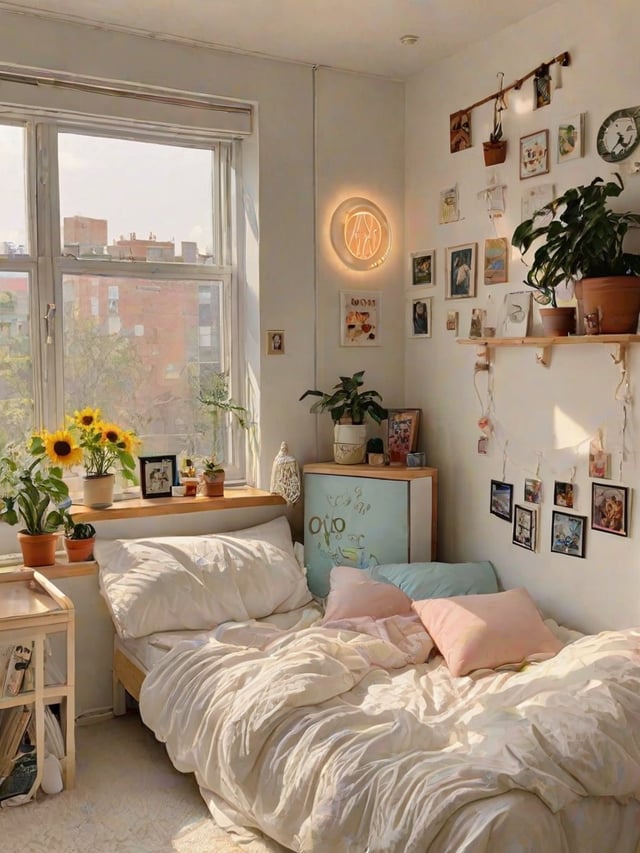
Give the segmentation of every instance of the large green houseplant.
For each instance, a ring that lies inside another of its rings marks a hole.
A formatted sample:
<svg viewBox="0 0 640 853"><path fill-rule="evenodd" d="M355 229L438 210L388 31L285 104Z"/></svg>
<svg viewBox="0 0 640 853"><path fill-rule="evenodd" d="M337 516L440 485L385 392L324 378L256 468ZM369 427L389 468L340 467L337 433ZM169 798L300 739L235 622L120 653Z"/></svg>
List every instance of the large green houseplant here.
<svg viewBox="0 0 640 853"><path fill-rule="evenodd" d="M533 216L519 224L512 235L512 244L525 254L537 240L542 240L535 252L524 283L537 290L536 301L557 308L556 288L564 282L580 282L578 289L584 300L584 311L589 314L594 307L599 316L601 331L635 332L640 308L640 255L625 251L624 244L629 227L640 224L640 214L632 212L616 212L609 207L609 199L620 197L624 187L620 174L615 174L616 181L604 181L599 176L588 184L571 188L537 211ZM603 307L604 295L618 295L620 284L627 309ZM596 303L590 298L594 290ZM620 310L630 316L622 318Z"/></svg>
<svg viewBox="0 0 640 853"><path fill-rule="evenodd" d="M362 462L366 452L366 428L365 419L369 417L378 424L388 417L388 410L381 404L382 398L380 393L374 390L361 391L364 384L364 370L354 373L351 377L341 376L330 392L324 392L317 389L307 389L298 400L302 400L309 396L320 397L310 408L311 413L329 412L334 424L334 457L336 462L351 464Z"/></svg>

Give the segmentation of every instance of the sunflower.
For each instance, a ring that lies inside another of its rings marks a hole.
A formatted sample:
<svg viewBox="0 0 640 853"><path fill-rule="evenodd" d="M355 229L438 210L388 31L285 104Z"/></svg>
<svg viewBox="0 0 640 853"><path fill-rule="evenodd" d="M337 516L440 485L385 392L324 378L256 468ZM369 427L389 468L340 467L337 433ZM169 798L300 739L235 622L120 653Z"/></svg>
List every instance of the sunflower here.
<svg viewBox="0 0 640 853"><path fill-rule="evenodd" d="M124 443L124 449L127 453L134 454L140 445L140 441L134 432L128 431L121 431L120 436L121 441Z"/></svg>
<svg viewBox="0 0 640 853"><path fill-rule="evenodd" d="M114 444L122 447L125 442L125 433L120 427L113 423L103 423L99 425L101 433L101 442L107 444Z"/></svg>
<svg viewBox="0 0 640 853"><path fill-rule="evenodd" d="M62 429L52 433L45 433L43 438L47 455L52 462L65 466L70 466L83 463L83 451L76 443L71 433L67 430Z"/></svg>
<svg viewBox="0 0 640 853"><path fill-rule="evenodd" d="M75 410L73 417L73 422L82 429L88 429L96 426L100 419L101 412L99 408L94 408L86 407L81 410Z"/></svg>

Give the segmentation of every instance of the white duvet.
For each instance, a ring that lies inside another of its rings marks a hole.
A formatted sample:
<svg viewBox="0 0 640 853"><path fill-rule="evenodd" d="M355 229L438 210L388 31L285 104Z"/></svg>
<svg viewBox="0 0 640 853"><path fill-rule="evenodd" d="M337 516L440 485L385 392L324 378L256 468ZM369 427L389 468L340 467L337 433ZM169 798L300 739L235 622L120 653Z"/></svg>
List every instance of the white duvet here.
<svg viewBox="0 0 640 853"><path fill-rule="evenodd" d="M633 849L640 838L640 731L640 629L585 636L565 647L556 657L515 672L479 672L470 677L452 678L439 656L427 663L407 665L428 655L428 643L421 649L415 630L375 631L376 636L352 630L312 626L292 633L250 631L248 643L241 630L230 643L214 640L181 644L169 652L144 681L139 709L145 722L165 744L177 769L195 773L200 785L231 806L239 823L256 828L291 850L342 853L453 851L520 851L618 853Z"/></svg>

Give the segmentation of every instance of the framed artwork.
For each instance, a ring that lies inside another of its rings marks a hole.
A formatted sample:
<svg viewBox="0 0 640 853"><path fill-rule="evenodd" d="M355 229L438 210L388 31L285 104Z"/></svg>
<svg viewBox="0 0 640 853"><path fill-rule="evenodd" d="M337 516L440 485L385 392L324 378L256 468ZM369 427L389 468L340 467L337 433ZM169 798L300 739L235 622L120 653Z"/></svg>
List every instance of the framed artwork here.
<svg viewBox="0 0 640 853"><path fill-rule="evenodd" d="M513 527L513 543L531 551L535 551L537 544L537 509L520 505L515 505Z"/></svg>
<svg viewBox="0 0 640 853"><path fill-rule="evenodd" d="M163 455L159 456L139 457L142 498L151 498L172 497L172 486L177 483L177 455Z"/></svg>
<svg viewBox="0 0 640 853"><path fill-rule="evenodd" d="M560 163L574 159L581 158L584 153L584 112L567 117L559 122L557 133L557 162Z"/></svg>
<svg viewBox="0 0 640 853"><path fill-rule="evenodd" d="M576 515L554 510L552 516L551 551L557 553L583 558L585 554L586 516Z"/></svg>
<svg viewBox="0 0 640 853"><path fill-rule="evenodd" d="M574 508L575 488L574 483L555 481L554 486L554 505L570 508Z"/></svg>
<svg viewBox="0 0 640 853"><path fill-rule="evenodd" d="M426 251L413 253L411 255L411 286L435 286L435 249Z"/></svg>
<svg viewBox="0 0 640 853"><path fill-rule="evenodd" d="M266 332L267 340L267 355L281 355L285 353L285 334L283 330L269 330Z"/></svg>
<svg viewBox="0 0 640 853"><path fill-rule="evenodd" d="M459 220L460 216L457 185L440 190L439 221L440 224L445 224Z"/></svg>
<svg viewBox="0 0 640 853"><path fill-rule="evenodd" d="M471 312L471 317L469 333L469 338L481 338L483 333L483 329L486 318L486 310L481 308L473 308Z"/></svg>
<svg viewBox="0 0 640 853"><path fill-rule="evenodd" d="M526 478L524 484L524 500L529 503L538 504L542 503L542 480L535 478Z"/></svg>
<svg viewBox="0 0 640 853"><path fill-rule="evenodd" d="M613 486L609 484L604 484L593 482L592 487L591 529L615 534L624 537L628 536L628 518L629 488L622 486Z"/></svg>
<svg viewBox="0 0 640 853"><path fill-rule="evenodd" d="M471 135L471 114L469 110L460 110L450 115L450 152L453 153L467 149L472 146Z"/></svg>
<svg viewBox="0 0 640 853"><path fill-rule="evenodd" d="M415 451L417 447L418 433L420 423L421 409L388 409L388 451L390 463L406 464L407 454Z"/></svg>
<svg viewBox="0 0 640 853"><path fill-rule="evenodd" d="M531 304L531 293L518 291L506 294L501 308L498 332L498 336L503 338L526 337L528 328L530 308Z"/></svg>
<svg viewBox="0 0 640 853"><path fill-rule="evenodd" d="M446 329L449 331L454 331L457 335L458 329L458 316L459 316L457 311L448 311L446 318Z"/></svg>
<svg viewBox="0 0 640 853"><path fill-rule="evenodd" d="M536 74L533 81L534 91L534 101L536 110L551 103L551 79L549 73L548 66L543 66L540 72Z"/></svg>
<svg viewBox="0 0 640 853"><path fill-rule="evenodd" d="M431 338L431 307L432 301L431 297L414 298L409 301L409 315L408 319L409 327L409 336L415 338Z"/></svg>
<svg viewBox="0 0 640 853"><path fill-rule="evenodd" d="M513 485L496 480L491 480L490 501L490 512L503 520L511 522L513 515Z"/></svg>
<svg viewBox="0 0 640 853"><path fill-rule="evenodd" d="M520 179L525 179L549 172L549 131L546 129L521 137L520 140Z"/></svg>
<svg viewBox="0 0 640 853"><path fill-rule="evenodd" d="M446 248L446 287L445 298L450 299L475 297L476 290L477 243L469 243Z"/></svg>
<svg viewBox="0 0 640 853"><path fill-rule="evenodd" d="M340 296L340 345L350 347L380 346L380 338L381 292L341 291Z"/></svg>
<svg viewBox="0 0 640 853"><path fill-rule="evenodd" d="M485 240L484 249L484 284L506 283L508 279L508 257L509 243L507 238L500 237L498 238L489 238Z"/></svg>
<svg viewBox="0 0 640 853"><path fill-rule="evenodd" d="M550 203L555 198L555 189L554 184L540 184L523 190L521 201L521 220L533 219L540 209ZM540 214L536 216L536 225L538 226L550 223L553 217L552 213L545 213L544 216Z"/></svg>

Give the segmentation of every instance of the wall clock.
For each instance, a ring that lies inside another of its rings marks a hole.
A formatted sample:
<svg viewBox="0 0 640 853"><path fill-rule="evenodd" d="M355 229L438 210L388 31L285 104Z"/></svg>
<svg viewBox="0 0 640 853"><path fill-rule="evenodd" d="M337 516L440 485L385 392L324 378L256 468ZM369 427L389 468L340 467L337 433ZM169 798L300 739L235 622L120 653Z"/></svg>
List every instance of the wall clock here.
<svg viewBox="0 0 640 853"><path fill-rule="evenodd" d="M609 115L600 126L597 136L597 149L600 156L607 162L617 162L626 158L633 152L640 142L640 107L632 107L619 110Z"/></svg>

